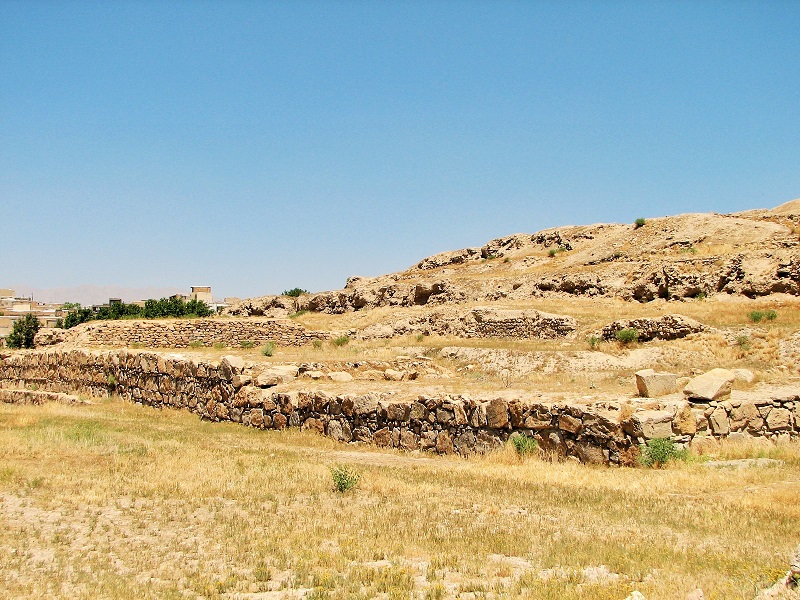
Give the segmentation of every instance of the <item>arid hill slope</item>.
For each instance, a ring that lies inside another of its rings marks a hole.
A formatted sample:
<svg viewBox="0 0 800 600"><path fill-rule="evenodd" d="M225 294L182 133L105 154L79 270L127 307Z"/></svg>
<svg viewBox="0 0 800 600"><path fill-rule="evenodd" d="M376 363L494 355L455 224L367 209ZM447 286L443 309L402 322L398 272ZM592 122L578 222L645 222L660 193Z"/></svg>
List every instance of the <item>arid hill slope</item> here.
<svg viewBox="0 0 800 600"><path fill-rule="evenodd" d="M532 234L516 234L493 240L482 246L441 253L422 260L405 271L373 278L351 277L343 290L304 295L296 299L283 296L267 296L244 300L229 308L228 314L238 316L277 315L303 310L334 314L387 306L401 307L460 303L517 301L545 297L612 297L646 302L659 298L670 300L719 294L741 295L753 298L776 293L800 295L800 198L770 210L754 210L728 215L709 213L680 215L647 220L645 224L601 224L552 228Z"/></svg>

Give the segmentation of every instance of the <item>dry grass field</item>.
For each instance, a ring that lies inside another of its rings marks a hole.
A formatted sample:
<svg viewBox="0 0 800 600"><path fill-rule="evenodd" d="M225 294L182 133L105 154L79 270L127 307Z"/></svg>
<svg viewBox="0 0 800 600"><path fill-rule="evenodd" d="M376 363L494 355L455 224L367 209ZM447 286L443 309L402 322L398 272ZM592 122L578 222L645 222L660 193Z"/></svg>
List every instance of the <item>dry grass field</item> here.
<svg viewBox="0 0 800 600"><path fill-rule="evenodd" d="M510 449L480 458L465 459L399 453L337 444L326 438L297 431L258 431L231 424L211 424L185 412L158 411L112 399L89 405L0 406L0 598L565 598L622 599L636 589L649 599L683 598L700 587L709 598L751 598L785 573L788 557L800 540L800 447L722 447L718 459L764 456L781 461L746 468L711 466L704 456L663 469L614 469L528 459L522 463ZM356 487L344 493L334 491L330 467L349 463L362 474Z"/></svg>

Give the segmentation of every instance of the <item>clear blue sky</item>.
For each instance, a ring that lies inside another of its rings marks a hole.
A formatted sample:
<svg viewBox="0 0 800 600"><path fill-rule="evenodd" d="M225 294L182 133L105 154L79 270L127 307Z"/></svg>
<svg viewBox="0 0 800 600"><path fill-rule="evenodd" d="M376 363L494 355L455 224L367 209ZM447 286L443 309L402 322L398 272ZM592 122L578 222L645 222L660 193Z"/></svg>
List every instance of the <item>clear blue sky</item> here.
<svg viewBox="0 0 800 600"><path fill-rule="evenodd" d="M0 281L50 287L84 284L138 286L214 285L215 295L254 296L298 286L315 291L342 287L348 275L374 275L400 270L438 251L482 244L494 237L555 226L703 211L729 212L776 205L800 196L800 2L644 2L457 2L264 2L30 1L0 0Z"/></svg>

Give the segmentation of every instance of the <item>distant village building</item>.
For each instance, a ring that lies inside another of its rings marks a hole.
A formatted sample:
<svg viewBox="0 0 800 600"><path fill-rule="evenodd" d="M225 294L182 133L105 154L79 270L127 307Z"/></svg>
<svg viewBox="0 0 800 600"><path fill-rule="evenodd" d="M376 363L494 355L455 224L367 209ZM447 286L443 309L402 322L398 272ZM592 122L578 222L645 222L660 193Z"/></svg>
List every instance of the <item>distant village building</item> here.
<svg viewBox="0 0 800 600"><path fill-rule="evenodd" d="M0 342L4 341L5 336L10 335L14 323L28 314L34 314L39 320L43 327L55 327L59 318L61 305L48 303L39 303L30 298L16 297L14 289L0 288Z"/></svg>
<svg viewBox="0 0 800 600"><path fill-rule="evenodd" d="M191 288L190 299L194 299L200 301L202 301L209 305L213 303L213 298L210 286L192 286Z"/></svg>
<svg viewBox="0 0 800 600"><path fill-rule="evenodd" d="M55 303L40 303L30 298L23 298L15 296L15 290L7 288L0 288L0 347L4 346L4 338L11 333L14 322L22 318L27 314L34 314L39 320L42 327L57 327L59 318L65 316L68 311L63 309L63 305ZM230 304L229 300L215 302L212 295L211 286L192 286L190 294L175 294L170 298L179 298L185 301L193 299L205 302L213 311L220 312ZM108 303L90 307L95 311L123 302L121 298L109 298ZM141 307L145 306L145 299L131 303Z"/></svg>

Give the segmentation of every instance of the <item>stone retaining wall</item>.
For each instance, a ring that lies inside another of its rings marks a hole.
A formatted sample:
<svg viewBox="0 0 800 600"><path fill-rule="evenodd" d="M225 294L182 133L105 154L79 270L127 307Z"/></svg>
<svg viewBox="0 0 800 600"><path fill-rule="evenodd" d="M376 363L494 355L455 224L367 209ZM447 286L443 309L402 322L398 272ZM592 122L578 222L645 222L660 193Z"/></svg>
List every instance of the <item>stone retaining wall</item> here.
<svg viewBox="0 0 800 600"><path fill-rule="evenodd" d="M106 346L139 346L149 348L184 348L196 341L208 347L218 342L237 347L248 341L260 345L270 341L281 346L301 346L317 338L325 339L327 334L308 330L299 324L287 319L269 319L198 318L194 319L94 321L80 325L67 331L63 341L91 347Z"/></svg>
<svg viewBox="0 0 800 600"><path fill-rule="evenodd" d="M800 430L800 397L797 390L735 392L728 400L700 405L677 399L632 403L628 401L582 404L550 403L523 398L474 398L464 395L419 396L402 400L389 393L335 394L319 391L281 391L279 387L253 385L266 365L246 364L240 357L224 357L219 363L195 360L176 355L124 350L100 351L53 349L0 356L0 385L5 388L35 387L43 391L79 393L90 396L117 394L123 399L157 407L184 408L213 421L232 421L263 429L281 429L289 426L315 430L344 442L370 442L380 446L469 454L499 448L514 432L534 436L547 452L592 463L634 464L639 444L653 437L670 437L680 443L738 435L785 439L796 438Z"/></svg>

